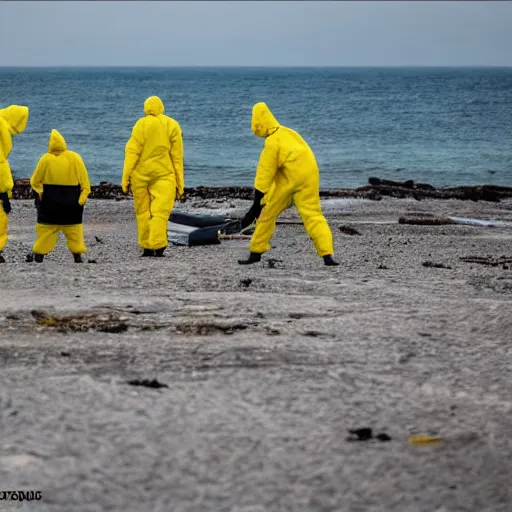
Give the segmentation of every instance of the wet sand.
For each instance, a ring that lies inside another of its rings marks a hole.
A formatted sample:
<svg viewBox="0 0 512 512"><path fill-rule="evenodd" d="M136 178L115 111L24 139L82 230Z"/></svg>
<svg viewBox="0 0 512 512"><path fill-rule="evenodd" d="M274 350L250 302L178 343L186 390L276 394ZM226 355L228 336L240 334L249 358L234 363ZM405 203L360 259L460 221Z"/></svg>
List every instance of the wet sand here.
<svg viewBox="0 0 512 512"><path fill-rule="evenodd" d="M301 511L510 511L512 506L512 276L512 265L489 266L461 261L464 256L512 256L512 229L453 225L424 227L396 223L403 213L421 212L512 221L512 199L498 203L384 198L380 201L326 199L323 207L333 231L339 268L323 267L301 225L279 226L273 241L275 248L260 264L242 268L236 261L248 253L248 241L231 241L208 247L169 247L165 259L140 259L131 201L90 200L85 214L89 264L75 265L63 242L42 264L23 262L33 240L35 214L32 201L13 200L9 241L0 275L0 490L42 490L43 499L37 503L0 502L0 510L165 512L172 511ZM248 200L194 200L176 206L183 211L222 213L246 210ZM368 427L390 435L391 441L348 442L348 428ZM407 438L417 434L440 435L443 443L412 447ZM155 379L169 386L157 389L128 385L128 379ZM345 235L337 226L355 227L361 235ZM292 209L281 220L299 220ZM450 268L424 266L425 261Z"/></svg>

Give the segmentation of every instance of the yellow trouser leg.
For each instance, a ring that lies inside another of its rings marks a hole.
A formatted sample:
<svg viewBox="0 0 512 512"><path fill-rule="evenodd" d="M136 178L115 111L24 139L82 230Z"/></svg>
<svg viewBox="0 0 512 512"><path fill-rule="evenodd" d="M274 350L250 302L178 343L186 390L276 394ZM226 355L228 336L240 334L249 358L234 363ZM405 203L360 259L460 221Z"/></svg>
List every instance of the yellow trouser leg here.
<svg viewBox="0 0 512 512"><path fill-rule="evenodd" d="M151 216L149 222L149 241L148 248L154 250L164 248L168 245L167 232L168 220L174 206L176 191L176 185L173 177L159 179L153 182L149 185L150 201L150 210Z"/></svg>
<svg viewBox="0 0 512 512"><path fill-rule="evenodd" d="M134 199L134 205L137 224L138 236L138 245L144 249L149 249L149 223L151 215L150 210L150 195L147 182L133 179L131 185L132 194Z"/></svg>
<svg viewBox="0 0 512 512"><path fill-rule="evenodd" d="M256 253L263 253L271 249L270 242L274 232L277 218L284 210L288 208L292 200L292 195L289 191L283 192L277 188L263 208L256 224L255 230L250 243L250 251Z"/></svg>
<svg viewBox="0 0 512 512"><path fill-rule="evenodd" d="M42 224L36 223L36 230L37 238L33 246L32 250L34 254L45 255L52 251L57 244L58 240L58 233L60 229L60 226Z"/></svg>
<svg viewBox="0 0 512 512"><path fill-rule="evenodd" d="M294 194L294 202L304 224L305 229L312 240L320 257L334 253L332 233L326 220L322 212L319 195L318 186L303 189Z"/></svg>
<svg viewBox="0 0 512 512"><path fill-rule="evenodd" d="M60 226L61 230L66 237L67 245L68 249L74 254L81 254L86 253L87 249L85 243L83 231L83 224Z"/></svg>
<svg viewBox="0 0 512 512"><path fill-rule="evenodd" d="M4 248L7 242L8 238L8 215L4 212L1 202L0 205L0 250L1 252Z"/></svg>

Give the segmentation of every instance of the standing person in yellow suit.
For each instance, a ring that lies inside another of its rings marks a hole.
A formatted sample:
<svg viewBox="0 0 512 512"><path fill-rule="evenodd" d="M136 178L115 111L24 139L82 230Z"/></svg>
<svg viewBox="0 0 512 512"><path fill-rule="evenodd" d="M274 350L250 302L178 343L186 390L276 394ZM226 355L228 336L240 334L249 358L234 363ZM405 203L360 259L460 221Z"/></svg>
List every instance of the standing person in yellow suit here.
<svg viewBox="0 0 512 512"><path fill-rule="evenodd" d="M144 103L145 116L139 119L133 128L131 136L126 145L124 167L122 179L122 191L127 194L131 187L138 229L138 242L143 251L142 257L154 256L162 257L168 243L167 234L167 226L176 198L180 199L184 193L183 148L182 131L178 122L164 113L164 104L158 96L151 96Z"/></svg>
<svg viewBox="0 0 512 512"><path fill-rule="evenodd" d="M8 158L12 149L12 137L21 133L25 130L29 116L29 110L27 106L11 105L8 107L0 110L0 263L6 263L2 253L8 239L8 216L11 210L10 200L12 197L12 191L14 184Z"/></svg>
<svg viewBox="0 0 512 512"><path fill-rule="evenodd" d="M30 180L31 186L36 195L37 215L36 233L37 237L32 249L35 261L39 263L43 261L45 255L52 251L58 242L58 235L61 231L66 238L68 248L71 252L76 263L82 263L81 254L87 251L84 239L83 228L83 216L84 206L91 191L89 178L84 162L78 153L68 150L64 137L56 130L52 130L49 139L48 152L41 157ZM33 260L29 254L27 261Z"/></svg>
<svg viewBox="0 0 512 512"><path fill-rule="evenodd" d="M319 194L319 169L313 152L303 138L295 131L279 124L266 104L261 102L253 106L252 121L252 130L256 136L264 138L265 142L257 168L254 186L255 190L254 203L242 221L242 229L248 226L257 219L255 230L250 243L250 257L246 260L239 260L238 264L251 264L261 261L261 254L271 249L270 242L274 232L277 218L282 212L294 203L303 221L305 229L315 245L318 255L323 258L325 265L339 265L333 258L333 240L331 231L321 209Z"/></svg>

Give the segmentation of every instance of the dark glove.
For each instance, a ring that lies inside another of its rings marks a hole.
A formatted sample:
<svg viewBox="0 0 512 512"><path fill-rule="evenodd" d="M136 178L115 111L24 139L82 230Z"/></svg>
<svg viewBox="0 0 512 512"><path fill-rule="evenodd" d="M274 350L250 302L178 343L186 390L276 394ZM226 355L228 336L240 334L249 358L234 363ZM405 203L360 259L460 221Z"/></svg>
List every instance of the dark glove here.
<svg viewBox="0 0 512 512"><path fill-rule="evenodd" d="M264 196L264 193L256 189L255 191L254 203L244 217L241 222L241 228L242 230L249 226L254 221L259 218L261 211L263 207L260 203Z"/></svg>
<svg viewBox="0 0 512 512"><path fill-rule="evenodd" d="M240 228L241 226L241 230L243 230L253 223L256 218L255 218L251 208L246 214L241 221Z"/></svg>
<svg viewBox="0 0 512 512"><path fill-rule="evenodd" d="M10 201L8 197L8 195L5 191L5 193L0 194L0 201L2 202L2 206L5 213L8 214L11 212L11 206Z"/></svg>
<svg viewBox="0 0 512 512"><path fill-rule="evenodd" d="M34 198L34 204L36 208L38 208L40 203L40 200L39 195L33 188L32 190L32 194Z"/></svg>

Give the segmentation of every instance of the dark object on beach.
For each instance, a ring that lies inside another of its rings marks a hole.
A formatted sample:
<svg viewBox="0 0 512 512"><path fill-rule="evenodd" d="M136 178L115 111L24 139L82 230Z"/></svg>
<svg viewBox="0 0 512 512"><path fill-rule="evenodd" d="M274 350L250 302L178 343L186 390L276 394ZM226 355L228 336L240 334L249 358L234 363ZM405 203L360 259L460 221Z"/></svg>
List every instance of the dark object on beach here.
<svg viewBox="0 0 512 512"><path fill-rule="evenodd" d="M382 179L374 177L370 177L368 181L370 185L375 186L387 186L396 187L413 188L415 184L413 180L409 180L402 182L397 182L395 181Z"/></svg>
<svg viewBox="0 0 512 512"><path fill-rule="evenodd" d="M102 238L101 240L98 236L95 236L95 239L97 243L103 244Z"/></svg>
<svg viewBox="0 0 512 512"><path fill-rule="evenodd" d="M244 279L240 280L240 286L242 286L246 288L250 286L252 282L252 279L248 278L249 279Z"/></svg>
<svg viewBox="0 0 512 512"><path fill-rule="evenodd" d="M60 354L63 357L69 357L71 354L70 353L65 351L61 351Z"/></svg>
<svg viewBox="0 0 512 512"><path fill-rule="evenodd" d="M97 263L97 260L93 259L89 259L88 262L88 263L95 264Z"/></svg>
<svg viewBox="0 0 512 512"><path fill-rule="evenodd" d="M373 177L369 177L369 184L373 186L401 187L409 189L426 190L437 190L434 186L424 183L417 183L412 180L407 180L403 182L398 182L390 180L381 179Z"/></svg>
<svg viewBox="0 0 512 512"><path fill-rule="evenodd" d="M469 256L467 257L460 257L460 260L464 262L481 264L496 267L500 265L512 264L512 257L508 257L502 256L498 258L494 258L489 256L481 257L483 256Z"/></svg>
<svg viewBox="0 0 512 512"><path fill-rule="evenodd" d="M382 442L386 442L391 441L392 438L386 433L383 432L378 434L374 437L372 429L367 427L355 429L350 429L348 434L352 435L346 439L349 441L367 441L372 439L376 439Z"/></svg>
<svg viewBox="0 0 512 512"><path fill-rule="evenodd" d="M156 378L152 380L146 379L138 380L140 379L136 379L128 381L127 382L128 384L134 386L141 386L150 388L155 389L164 388L168 388L169 386L165 384L158 382Z"/></svg>
<svg viewBox="0 0 512 512"><path fill-rule="evenodd" d="M189 246L212 245L221 243L219 238L220 234L219 226L213 226L211 227L201 228L189 234Z"/></svg>
<svg viewBox="0 0 512 512"><path fill-rule="evenodd" d="M361 233L354 228L347 226L341 225L343 226L338 226L338 227L341 232L352 236L357 235L361 235Z"/></svg>
<svg viewBox="0 0 512 512"><path fill-rule="evenodd" d="M32 252L28 252L26 256L25 261L29 263L32 263L34 259L34 256Z"/></svg>
<svg viewBox="0 0 512 512"><path fill-rule="evenodd" d="M274 269L275 268L277 263L282 263L283 261L284 260L276 259L269 258L267 261L268 265L268 268Z"/></svg>
<svg viewBox="0 0 512 512"><path fill-rule="evenodd" d="M215 215L205 215L191 214L180 212L172 212L169 218L168 230L170 233L170 242L175 245L196 246L217 244L221 244L220 235L230 235L240 232L241 228L241 220Z"/></svg>
<svg viewBox="0 0 512 512"><path fill-rule="evenodd" d="M397 220L399 224L424 225L442 225L453 224L453 221L445 217L401 217Z"/></svg>
<svg viewBox="0 0 512 512"><path fill-rule="evenodd" d="M427 198L446 199L454 199L478 201L481 200L493 202L498 202L502 199L512 197L512 188L491 185L473 186L466 186L443 188L437 189L430 184L416 183L412 180L401 182L386 180L370 176L369 181L370 188L377 190L379 194L397 198L404 198L411 197L418 200ZM363 187L357 190L361 190L365 187Z"/></svg>
<svg viewBox="0 0 512 512"><path fill-rule="evenodd" d="M351 434L351 436L355 436L348 439L348 440L359 441L365 441L373 438L373 433L372 429L367 427L362 427L364 428L350 429L349 430L349 434Z"/></svg>
<svg viewBox="0 0 512 512"><path fill-rule="evenodd" d="M379 269L388 269L388 267L382 264L381 264L376 268Z"/></svg>
<svg viewBox="0 0 512 512"><path fill-rule="evenodd" d="M435 263L430 261L426 261L422 263L422 266L429 268L437 268L448 269L452 269L452 267L441 263Z"/></svg>
<svg viewBox="0 0 512 512"><path fill-rule="evenodd" d="M217 226L222 225L231 220L229 217L214 215L205 215L191 214L175 211L173 211L169 217L169 221L181 225L199 228Z"/></svg>

